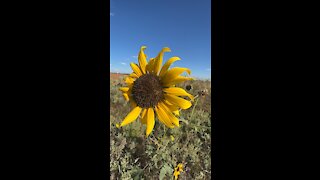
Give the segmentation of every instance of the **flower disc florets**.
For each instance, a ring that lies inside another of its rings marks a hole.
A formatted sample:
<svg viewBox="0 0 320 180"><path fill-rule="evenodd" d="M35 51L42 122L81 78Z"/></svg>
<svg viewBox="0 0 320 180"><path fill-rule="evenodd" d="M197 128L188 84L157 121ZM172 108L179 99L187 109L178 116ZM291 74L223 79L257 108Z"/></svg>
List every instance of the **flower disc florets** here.
<svg viewBox="0 0 320 180"><path fill-rule="evenodd" d="M134 82L132 89L132 96L135 101L137 105L143 108L147 108L156 106L160 100L164 98L162 85L159 79L156 75L150 74L145 74L141 76Z"/></svg>

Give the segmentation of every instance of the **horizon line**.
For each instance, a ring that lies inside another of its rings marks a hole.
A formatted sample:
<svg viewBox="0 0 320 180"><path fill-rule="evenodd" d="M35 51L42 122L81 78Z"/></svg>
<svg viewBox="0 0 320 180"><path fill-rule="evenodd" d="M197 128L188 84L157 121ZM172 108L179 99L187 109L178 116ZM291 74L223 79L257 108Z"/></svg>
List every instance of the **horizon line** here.
<svg viewBox="0 0 320 180"><path fill-rule="evenodd" d="M211 77L209 78L193 77L197 80L207 80L211 81ZM117 74L130 75L130 73L114 72L111 72L110 70L110 74L113 73L113 74Z"/></svg>

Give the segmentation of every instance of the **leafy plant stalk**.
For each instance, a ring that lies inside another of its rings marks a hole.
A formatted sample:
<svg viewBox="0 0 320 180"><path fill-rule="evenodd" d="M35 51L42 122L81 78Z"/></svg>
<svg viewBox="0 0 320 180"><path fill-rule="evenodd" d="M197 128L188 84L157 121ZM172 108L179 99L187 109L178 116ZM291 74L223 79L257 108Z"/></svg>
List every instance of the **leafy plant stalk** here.
<svg viewBox="0 0 320 180"><path fill-rule="evenodd" d="M199 99L197 95L195 98L196 100L191 113L190 119L192 119L194 112L195 108L197 105Z"/></svg>

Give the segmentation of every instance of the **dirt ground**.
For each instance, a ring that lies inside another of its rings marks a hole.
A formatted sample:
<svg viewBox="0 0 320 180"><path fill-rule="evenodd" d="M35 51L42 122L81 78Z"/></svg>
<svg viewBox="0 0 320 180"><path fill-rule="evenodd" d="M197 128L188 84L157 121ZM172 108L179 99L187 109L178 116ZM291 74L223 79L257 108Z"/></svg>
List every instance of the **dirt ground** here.
<svg viewBox="0 0 320 180"><path fill-rule="evenodd" d="M113 80L117 80L124 77L128 75L128 74L114 73L110 73L110 79Z"/></svg>

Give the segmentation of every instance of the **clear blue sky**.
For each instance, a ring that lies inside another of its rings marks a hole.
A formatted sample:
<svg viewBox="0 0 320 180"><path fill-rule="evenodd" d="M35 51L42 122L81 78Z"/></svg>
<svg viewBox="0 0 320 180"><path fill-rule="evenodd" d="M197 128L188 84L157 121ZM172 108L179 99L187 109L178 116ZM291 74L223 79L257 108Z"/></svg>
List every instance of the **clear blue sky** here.
<svg viewBox="0 0 320 180"><path fill-rule="evenodd" d="M110 71L126 73L133 72L130 68L130 62L137 62L137 55L142 45L148 46L145 52L149 58L157 55L163 47L169 47L172 51L165 53L163 63L169 58L173 56L179 56L181 60L175 62L172 66L186 67L191 69L192 73L191 76L201 78L210 78L211 70L211 0L111 0L110 7Z"/></svg>

